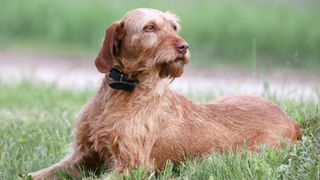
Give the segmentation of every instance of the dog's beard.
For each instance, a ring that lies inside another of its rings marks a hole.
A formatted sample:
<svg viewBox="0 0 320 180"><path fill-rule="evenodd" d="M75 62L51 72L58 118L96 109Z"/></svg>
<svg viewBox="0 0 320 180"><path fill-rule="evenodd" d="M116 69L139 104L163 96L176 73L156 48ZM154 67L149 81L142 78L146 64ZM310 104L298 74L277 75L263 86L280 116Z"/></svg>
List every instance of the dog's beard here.
<svg viewBox="0 0 320 180"><path fill-rule="evenodd" d="M160 64L159 74L160 78L169 78L173 79L179 77L183 74L184 70L184 62L182 61L174 61L170 62L167 62Z"/></svg>

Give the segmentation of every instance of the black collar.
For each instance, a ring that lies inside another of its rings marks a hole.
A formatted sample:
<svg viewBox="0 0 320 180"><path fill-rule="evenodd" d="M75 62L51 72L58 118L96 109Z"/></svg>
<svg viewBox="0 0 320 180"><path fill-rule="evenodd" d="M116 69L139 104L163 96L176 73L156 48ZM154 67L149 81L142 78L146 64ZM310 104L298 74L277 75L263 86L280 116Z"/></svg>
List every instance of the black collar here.
<svg viewBox="0 0 320 180"><path fill-rule="evenodd" d="M110 87L114 89L123 90L128 92L132 92L137 84L140 82L137 80L128 79L128 75L123 73L117 69L112 67L108 74L108 78L112 80L109 84Z"/></svg>

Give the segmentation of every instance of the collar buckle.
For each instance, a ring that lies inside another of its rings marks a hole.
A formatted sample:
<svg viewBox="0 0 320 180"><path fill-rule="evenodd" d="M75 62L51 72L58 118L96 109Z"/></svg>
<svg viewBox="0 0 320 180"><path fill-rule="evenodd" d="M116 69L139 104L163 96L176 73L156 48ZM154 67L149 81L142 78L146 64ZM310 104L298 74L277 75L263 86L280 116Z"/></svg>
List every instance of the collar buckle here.
<svg viewBox="0 0 320 180"><path fill-rule="evenodd" d="M137 84L140 82L137 80L128 79L128 75L123 73L119 70L115 68L110 68L112 69L108 72L107 76L111 81L109 84L110 87L114 89L127 91L128 92L132 92Z"/></svg>

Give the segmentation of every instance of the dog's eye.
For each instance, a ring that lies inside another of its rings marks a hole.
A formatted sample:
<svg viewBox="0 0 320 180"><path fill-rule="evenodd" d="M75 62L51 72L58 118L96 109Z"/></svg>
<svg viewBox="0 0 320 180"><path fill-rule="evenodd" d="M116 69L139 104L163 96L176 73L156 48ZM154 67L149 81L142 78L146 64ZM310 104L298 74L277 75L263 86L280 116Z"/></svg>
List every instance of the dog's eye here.
<svg viewBox="0 0 320 180"><path fill-rule="evenodd" d="M178 26L174 25L173 26L174 31L177 31L177 27Z"/></svg>
<svg viewBox="0 0 320 180"><path fill-rule="evenodd" d="M142 29L146 32L155 32L156 31L156 27L153 25L147 25Z"/></svg>

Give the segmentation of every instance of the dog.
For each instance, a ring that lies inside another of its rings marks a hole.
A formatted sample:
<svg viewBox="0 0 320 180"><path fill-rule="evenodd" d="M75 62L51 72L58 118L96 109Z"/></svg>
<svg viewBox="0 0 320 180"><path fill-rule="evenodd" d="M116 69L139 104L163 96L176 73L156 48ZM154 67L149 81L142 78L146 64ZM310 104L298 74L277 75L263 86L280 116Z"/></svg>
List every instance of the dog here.
<svg viewBox="0 0 320 180"><path fill-rule="evenodd" d="M106 75L98 92L82 110L77 119L75 140L73 146L73 153L58 163L42 170L29 174L35 179L54 178L56 172L63 170L69 171L73 176L79 176L79 167L96 168L100 166L106 166L115 171L122 172L142 165L151 170L163 168L167 161L182 162L186 156L199 157L209 154L214 151L222 152L227 149L240 150L245 141L249 149L254 150L263 144L277 148L284 141L293 142L301 138L300 127L274 103L261 97L253 96L236 96L221 98L207 104L195 103L171 90L169 86L169 80L180 77L183 73L185 65L190 61L189 44L178 34L180 30L179 19L176 15L154 9L139 8L130 11L121 19L115 22L107 29L102 45L95 62L98 71Z"/></svg>

